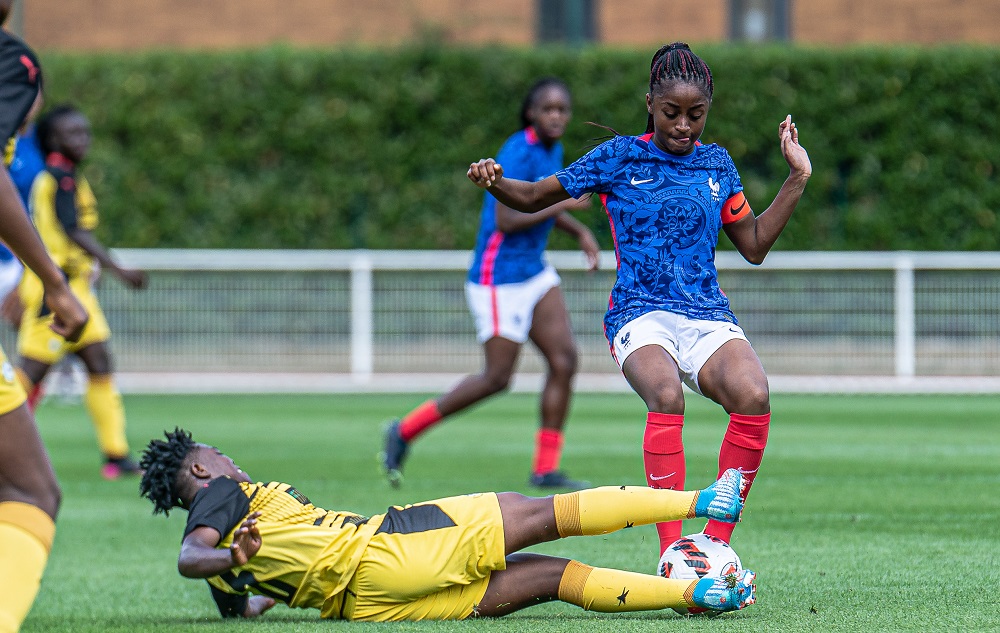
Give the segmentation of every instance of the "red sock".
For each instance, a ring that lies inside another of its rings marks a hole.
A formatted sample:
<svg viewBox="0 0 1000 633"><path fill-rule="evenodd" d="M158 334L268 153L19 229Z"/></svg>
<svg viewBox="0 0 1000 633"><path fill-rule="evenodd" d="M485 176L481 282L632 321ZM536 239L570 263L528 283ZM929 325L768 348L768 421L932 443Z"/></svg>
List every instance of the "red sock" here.
<svg viewBox="0 0 1000 633"><path fill-rule="evenodd" d="M26 403L30 411L34 412L44 394L41 383L34 385L28 394Z"/></svg>
<svg viewBox="0 0 1000 633"><path fill-rule="evenodd" d="M541 428L536 435L536 449L533 467L533 474L542 475L557 470L560 462L563 439L562 431L553 429Z"/></svg>
<svg viewBox="0 0 1000 633"><path fill-rule="evenodd" d="M443 419L443 416L440 414L436 400L431 399L425 402L409 413L401 420L400 431L401 436L404 441L409 442L413 440L428 429Z"/></svg>
<svg viewBox="0 0 1000 633"><path fill-rule="evenodd" d="M686 472L684 452L682 440L683 415L648 412L643 442L643 451L645 470L648 484L651 488L683 490ZM682 520L655 524L659 536L661 553L682 535Z"/></svg>
<svg viewBox="0 0 1000 633"><path fill-rule="evenodd" d="M738 468L744 476L744 485L740 496L745 501L761 463L767 440L771 414L757 415L743 415L734 413L730 415L730 422L723 441L719 457L719 475L729 468ZM729 542L735 525L709 520L704 532Z"/></svg>

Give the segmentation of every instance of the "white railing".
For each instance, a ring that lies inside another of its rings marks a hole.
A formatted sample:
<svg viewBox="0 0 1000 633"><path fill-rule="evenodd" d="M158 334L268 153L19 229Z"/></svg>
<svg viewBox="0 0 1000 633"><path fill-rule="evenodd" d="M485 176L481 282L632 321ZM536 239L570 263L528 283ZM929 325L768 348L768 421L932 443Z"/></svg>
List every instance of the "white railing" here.
<svg viewBox="0 0 1000 633"><path fill-rule="evenodd" d="M157 390L324 390L373 389L433 390L480 366L481 355L464 302L463 286L470 253L462 251L360 251L142 250L121 249L115 252L124 262L150 271L152 286L144 293L130 293L110 279L98 289L115 334L113 347L126 388ZM1000 390L1000 253L854 252L773 252L761 267L751 266L733 252L719 252L717 260L722 285L768 371L774 390L854 390L971 391ZM588 274L580 252L550 252L548 258L559 270L581 352L581 387L627 389L607 350L601 322L614 276L614 253L602 253L601 272ZM528 352L522 361L523 387L534 388L543 367L538 357Z"/></svg>

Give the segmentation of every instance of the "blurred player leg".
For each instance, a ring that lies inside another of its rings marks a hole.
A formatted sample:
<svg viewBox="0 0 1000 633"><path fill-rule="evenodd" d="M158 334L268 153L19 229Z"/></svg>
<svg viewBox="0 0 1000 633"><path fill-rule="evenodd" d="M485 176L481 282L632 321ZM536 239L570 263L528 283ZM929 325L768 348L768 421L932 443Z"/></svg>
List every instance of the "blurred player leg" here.
<svg viewBox="0 0 1000 633"><path fill-rule="evenodd" d="M569 316L561 290L557 286L548 290L535 307L529 337L546 359L548 369L540 400L540 428L536 437L536 449L530 481L534 486L546 488L565 488L578 489L588 487L589 482L573 480L559 470L566 418L568 412L578 360L578 352L572 332Z"/></svg>
<svg viewBox="0 0 1000 633"><path fill-rule="evenodd" d="M0 444L0 632L16 632L27 614L37 593L55 533L54 521L60 501L60 491L50 462L30 412L22 403L0 416L3 440ZM19 385L5 376L0 395L4 410L16 401L23 403L24 395Z"/></svg>
<svg viewBox="0 0 1000 633"><path fill-rule="evenodd" d="M87 408L95 428L99 446L105 458L105 464L102 469L103 476L108 479L116 479L121 476L141 474L141 469L129 458L129 447L126 436L126 424L124 408L111 371L111 362L106 343L94 343L76 352L87 368L89 379L84 399Z"/></svg>

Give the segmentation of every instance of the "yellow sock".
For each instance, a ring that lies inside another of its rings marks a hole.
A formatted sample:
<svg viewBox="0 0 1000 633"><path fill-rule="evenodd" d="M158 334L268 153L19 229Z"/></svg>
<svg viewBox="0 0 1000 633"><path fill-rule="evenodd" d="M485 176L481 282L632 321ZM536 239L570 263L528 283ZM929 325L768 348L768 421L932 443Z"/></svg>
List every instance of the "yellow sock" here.
<svg viewBox="0 0 1000 633"><path fill-rule="evenodd" d="M596 568L571 560L564 573L559 586L558 597L561 601L579 606L586 610L608 613L653 610L676 607L680 608L694 606L692 595L697 581L672 579L657 576L604 568Z"/></svg>
<svg viewBox="0 0 1000 633"><path fill-rule="evenodd" d="M602 487L554 496L556 523L560 536L599 535L638 525L644 525L694 517L697 491L679 491L656 489L638 486L622 486L618 487Z"/></svg>
<svg viewBox="0 0 1000 633"><path fill-rule="evenodd" d="M118 458L128 456L129 448L125 433L125 417L121 397L111 376L91 376L85 396L85 402L95 428L100 449L107 457Z"/></svg>
<svg viewBox="0 0 1000 633"><path fill-rule="evenodd" d="M2 502L0 506L0 601L0 633L16 633L28 613L37 593L55 533L55 525L47 514L35 506L18 502Z"/></svg>

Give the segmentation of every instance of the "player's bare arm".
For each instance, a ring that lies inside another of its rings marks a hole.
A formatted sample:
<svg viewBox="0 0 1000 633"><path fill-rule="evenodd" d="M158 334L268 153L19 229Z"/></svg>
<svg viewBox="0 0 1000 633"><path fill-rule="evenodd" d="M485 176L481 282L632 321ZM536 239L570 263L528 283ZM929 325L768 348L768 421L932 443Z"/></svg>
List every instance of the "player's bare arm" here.
<svg viewBox="0 0 1000 633"><path fill-rule="evenodd" d="M45 290L45 302L54 314L52 328L56 333L70 341L78 339L88 319L87 313L70 290L61 271L52 261L23 208L17 193L6 169L0 169L0 237L23 262L29 268L39 276Z"/></svg>
<svg viewBox="0 0 1000 633"><path fill-rule="evenodd" d="M470 165L467 175L476 185L489 191L498 201L511 209L528 213L536 212L568 199L569 195L555 176L550 176L540 181L532 182L503 178L503 167L488 157Z"/></svg>
<svg viewBox="0 0 1000 633"><path fill-rule="evenodd" d="M782 152L790 170L789 174L772 203L765 211L755 218L752 213L740 220L725 226L725 231L743 257L753 264L761 264L784 228L802 195L812 172L812 167L807 151L800 145L797 127L789 115L779 124L779 139Z"/></svg>
<svg viewBox="0 0 1000 633"><path fill-rule="evenodd" d="M513 233L525 230L552 218L557 218L556 226L559 227L559 216L572 212L590 208L589 195L579 199L568 199L553 205L535 213L525 213L512 209L501 203L496 204L495 217L497 229L504 233ZM577 233L572 233L575 237Z"/></svg>
<svg viewBox="0 0 1000 633"><path fill-rule="evenodd" d="M260 513L256 512L249 515L235 532L233 542L228 549L218 549L217 546L221 540L219 532L213 528L205 526L196 527L183 541L178 560L178 571L182 576L190 578L209 578L223 573L233 568L245 565L260 549L262 542L256 523Z"/></svg>
<svg viewBox="0 0 1000 633"><path fill-rule="evenodd" d="M103 268L109 270L127 286L134 289L143 289L147 286L148 280L147 275L143 271L120 266L97 239L90 230L76 228L69 233L70 238L85 251L101 263Z"/></svg>

